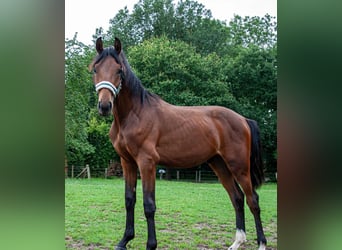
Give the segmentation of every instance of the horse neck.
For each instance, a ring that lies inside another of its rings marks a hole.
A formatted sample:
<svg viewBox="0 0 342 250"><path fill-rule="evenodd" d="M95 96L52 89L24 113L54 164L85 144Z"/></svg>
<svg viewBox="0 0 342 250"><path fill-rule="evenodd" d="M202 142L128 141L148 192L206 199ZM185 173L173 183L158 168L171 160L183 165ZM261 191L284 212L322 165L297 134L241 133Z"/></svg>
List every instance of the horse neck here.
<svg viewBox="0 0 342 250"><path fill-rule="evenodd" d="M123 84L122 88L119 94L116 98L114 106L113 113L116 123L120 125L127 117L130 113L131 112L139 112L139 111L141 107L140 101L138 96L134 95L133 94L131 89L130 89L128 84Z"/></svg>
<svg viewBox="0 0 342 250"><path fill-rule="evenodd" d="M114 107L114 114L115 118L120 125L122 122L129 114L131 112L139 113L142 106L142 102L141 97L145 90L140 81L132 71L123 53L121 59L123 63L123 67L125 72L125 79L122 84L122 88L120 92L117 97Z"/></svg>
<svg viewBox="0 0 342 250"><path fill-rule="evenodd" d="M130 94L123 87L116 100L114 106L113 113L114 117L118 123L119 124L126 118L131 111L133 106L132 100L130 100Z"/></svg>

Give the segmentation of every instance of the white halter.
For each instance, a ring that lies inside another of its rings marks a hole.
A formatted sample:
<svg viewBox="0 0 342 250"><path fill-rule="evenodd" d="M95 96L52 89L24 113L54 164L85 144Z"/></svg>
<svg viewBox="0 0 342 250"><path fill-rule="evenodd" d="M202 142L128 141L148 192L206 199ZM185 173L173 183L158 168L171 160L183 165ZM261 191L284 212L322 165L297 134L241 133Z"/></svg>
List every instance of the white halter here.
<svg viewBox="0 0 342 250"><path fill-rule="evenodd" d="M97 93L103 88L109 89L113 94L115 99L117 97L121 89L122 85L121 81L120 79L120 83L117 89L111 82L107 81L102 81L96 84L95 87Z"/></svg>

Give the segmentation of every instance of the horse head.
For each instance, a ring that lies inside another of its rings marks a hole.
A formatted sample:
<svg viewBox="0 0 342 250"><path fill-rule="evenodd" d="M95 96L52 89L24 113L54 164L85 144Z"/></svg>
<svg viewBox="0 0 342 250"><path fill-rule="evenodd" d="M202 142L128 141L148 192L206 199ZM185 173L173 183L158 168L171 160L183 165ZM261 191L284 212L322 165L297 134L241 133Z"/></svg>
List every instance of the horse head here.
<svg viewBox="0 0 342 250"><path fill-rule="evenodd" d="M92 70L93 74L93 81L95 85L96 92L98 93L98 110L100 115L107 116L111 114L113 107L114 101L117 97L120 91L122 85L123 75L122 65L120 61L119 56L121 52L121 43L119 39L115 38L114 46L103 48L103 42L100 36L96 41L96 45L97 55L89 66L89 70Z"/></svg>

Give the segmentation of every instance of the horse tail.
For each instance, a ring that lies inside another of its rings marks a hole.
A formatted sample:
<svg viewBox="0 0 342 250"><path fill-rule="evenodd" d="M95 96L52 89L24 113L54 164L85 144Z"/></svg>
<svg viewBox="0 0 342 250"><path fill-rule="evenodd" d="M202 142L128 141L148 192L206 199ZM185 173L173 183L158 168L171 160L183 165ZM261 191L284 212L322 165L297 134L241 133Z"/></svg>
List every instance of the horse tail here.
<svg viewBox="0 0 342 250"><path fill-rule="evenodd" d="M260 133L258 125L256 121L250 119L246 119L247 122L250 128L251 134L251 145L250 166L250 172L252 184L253 188L255 189L261 186L264 181L264 177L263 164L261 153L262 147L261 149Z"/></svg>

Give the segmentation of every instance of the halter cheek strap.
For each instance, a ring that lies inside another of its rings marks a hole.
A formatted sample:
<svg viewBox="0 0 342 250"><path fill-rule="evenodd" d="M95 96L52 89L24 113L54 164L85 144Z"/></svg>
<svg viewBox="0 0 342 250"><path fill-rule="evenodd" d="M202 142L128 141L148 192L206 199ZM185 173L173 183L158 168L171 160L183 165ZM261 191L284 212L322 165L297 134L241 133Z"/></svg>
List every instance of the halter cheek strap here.
<svg viewBox="0 0 342 250"><path fill-rule="evenodd" d="M111 82L107 81L102 81L98 83L95 86L96 92L98 93L101 89L105 88L110 90L113 94L115 99L117 97L120 91L122 86L121 82L121 80L119 85L117 89Z"/></svg>

